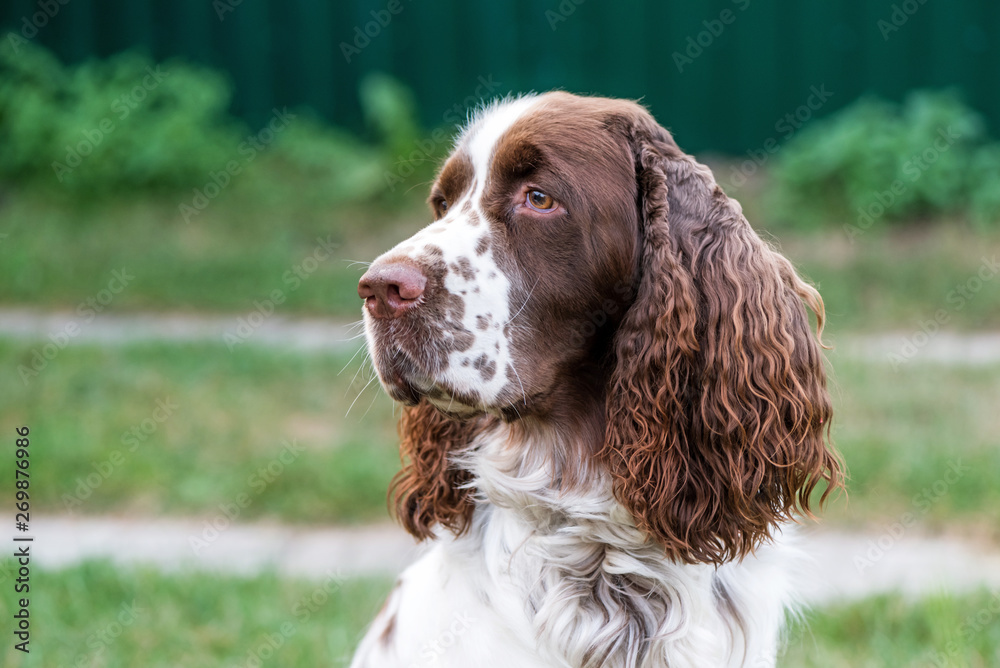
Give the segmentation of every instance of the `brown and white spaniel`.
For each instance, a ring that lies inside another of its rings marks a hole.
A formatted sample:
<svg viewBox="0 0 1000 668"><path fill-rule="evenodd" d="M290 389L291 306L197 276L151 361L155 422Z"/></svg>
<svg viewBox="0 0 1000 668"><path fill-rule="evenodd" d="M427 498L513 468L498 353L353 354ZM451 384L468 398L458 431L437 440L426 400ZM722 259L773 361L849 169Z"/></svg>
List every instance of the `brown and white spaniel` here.
<svg viewBox="0 0 1000 668"><path fill-rule="evenodd" d="M826 495L841 483L841 468L827 438L831 412L820 345L811 330L808 305L822 329L823 302L786 259L762 241L707 168L679 149L670 134L636 103L555 93L502 100L482 109L465 128L430 191L434 222L378 258L359 282L369 348L384 389L405 406L400 426L404 464L391 489L399 519L410 533L433 544L402 576L356 652L353 667L658 668L774 665L782 622L795 597L794 575L801 561L788 527L798 513L808 514L814 490Z"/></svg>

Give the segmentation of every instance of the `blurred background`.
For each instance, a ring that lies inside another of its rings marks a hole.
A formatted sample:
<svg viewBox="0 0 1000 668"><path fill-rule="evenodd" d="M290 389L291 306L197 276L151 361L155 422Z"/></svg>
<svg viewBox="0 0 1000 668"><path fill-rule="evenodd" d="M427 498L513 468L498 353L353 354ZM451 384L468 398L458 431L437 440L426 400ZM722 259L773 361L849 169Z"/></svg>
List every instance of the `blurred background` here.
<svg viewBox="0 0 1000 668"><path fill-rule="evenodd" d="M393 407L376 386L359 337L356 284L365 263L430 220L422 200L456 130L484 99L551 88L642 100L685 149L708 163L760 233L781 248L826 298L830 370L837 415L832 433L851 470L849 493L832 503L815 535L829 582L810 613L793 627L780 666L999 666L1000 662L1000 34L1000 5L988 0L623 2L546 0L494 3L291 0L5 0L0 9L0 430L6 440L0 478L13 481L15 426L30 426L34 547L31 654L0 646L4 666L345 666L361 631L377 610L411 544L388 523L384 492L398 465ZM13 562L0 561L0 618L15 614Z"/></svg>

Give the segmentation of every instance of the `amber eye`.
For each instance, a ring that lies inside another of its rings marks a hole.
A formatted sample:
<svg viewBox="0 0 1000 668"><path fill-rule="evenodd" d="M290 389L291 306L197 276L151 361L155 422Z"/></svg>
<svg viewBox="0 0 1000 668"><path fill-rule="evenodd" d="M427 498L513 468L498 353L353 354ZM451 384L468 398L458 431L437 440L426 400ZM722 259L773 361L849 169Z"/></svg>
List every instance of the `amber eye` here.
<svg viewBox="0 0 1000 668"><path fill-rule="evenodd" d="M550 196L538 190L532 190L527 193L526 200L526 204L531 208L538 211L551 211L555 206L555 200Z"/></svg>
<svg viewBox="0 0 1000 668"><path fill-rule="evenodd" d="M434 214L436 219L445 216L447 212L449 207L449 203L445 199L441 198L442 199L435 199L433 202L433 206Z"/></svg>

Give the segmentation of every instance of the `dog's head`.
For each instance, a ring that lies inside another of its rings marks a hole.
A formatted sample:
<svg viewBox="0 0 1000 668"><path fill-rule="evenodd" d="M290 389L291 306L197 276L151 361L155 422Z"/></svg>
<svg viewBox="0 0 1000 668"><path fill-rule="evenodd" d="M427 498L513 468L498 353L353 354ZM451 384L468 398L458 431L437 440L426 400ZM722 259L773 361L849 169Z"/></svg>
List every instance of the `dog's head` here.
<svg viewBox="0 0 1000 668"><path fill-rule="evenodd" d="M425 537L436 523L461 531L471 513L466 473L454 466L448 456L466 445L486 414L506 421L545 420L555 414L600 426L601 442L589 455L610 471L619 501L633 513L636 523L682 560L716 562L744 555L799 506L808 511L810 494L821 480L836 486L840 469L823 436L831 415L822 357L802 302L813 308L821 328L824 308L817 292L797 276L791 264L754 234L737 203L720 191L709 170L686 155L642 107L630 102L553 93L499 102L483 110L465 129L430 191L434 222L377 259L359 283L370 350L385 390L408 407L401 425L408 464L396 485L399 514L412 533Z"/></svg>
<svg viewBox="0 0 1000 668"><path fill-rule="evenodd" d="M462 135L431 189L430 204L436 221L377 259L361 282L359 293L366 298L366 321L371 349L384 386L395 399L413 405L423 396L443 410L459 414L485 411L513 415L535 410L581 359L588 356L597 329L620 318L632 297L640 239L634 160L629 146L608 126L609 118L597 113L597 100L552 94L499 103L484 110Z"/></svg>

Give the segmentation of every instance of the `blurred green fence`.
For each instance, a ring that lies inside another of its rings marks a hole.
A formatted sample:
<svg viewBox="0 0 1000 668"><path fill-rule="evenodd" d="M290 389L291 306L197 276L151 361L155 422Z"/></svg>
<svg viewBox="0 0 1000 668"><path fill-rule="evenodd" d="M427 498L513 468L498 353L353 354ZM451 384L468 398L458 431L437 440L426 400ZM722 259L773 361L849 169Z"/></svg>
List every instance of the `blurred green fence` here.
<svg viewBox="0 0 1000 668"><path fill-rule="evenodd" d="M226 70L235 85L234 111L256 126L265 122L274 106L310 106L337 124L359 129L361 117L356 93L360 77L371 70L389 71L414 89L427 127L450 123L465 114L466 98L554 88L644 99L662 121L675 128L681 145L690 150L716 150L740 153L783 138L811 116L828 114L867 92L897 100L913 87L957 87L971 105L986 114L995 135L1000 119L1000 4L993 0L811 0L721 0L613 2L601 0L518 0L510 2L435 0L5 0L0 6L0 26L4 40L26 39L47 46L68 63L138 47L158 59L180 56Z"/></svg>

